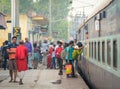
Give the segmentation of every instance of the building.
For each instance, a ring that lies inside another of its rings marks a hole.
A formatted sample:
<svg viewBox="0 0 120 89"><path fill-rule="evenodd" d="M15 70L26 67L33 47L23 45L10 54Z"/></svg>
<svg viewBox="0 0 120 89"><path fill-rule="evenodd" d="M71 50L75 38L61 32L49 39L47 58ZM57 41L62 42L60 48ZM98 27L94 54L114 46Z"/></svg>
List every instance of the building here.
<svg viewBox="0 0 120 89"><path fill-rule="evenodd" d="M29 32L28 34L29 30L32 30L32 23L31 18L30 18L25 14L20 14L19 19L19 25L21 29L21 39L23 40L26 38L24 37L29 37ZM11 41L11 34L12 30L10 29L12 29L11 24L11 16L10 15L6 15L5 18L6 26L5 30L0 30L0 47L4 41L7 40Z"/></svg>

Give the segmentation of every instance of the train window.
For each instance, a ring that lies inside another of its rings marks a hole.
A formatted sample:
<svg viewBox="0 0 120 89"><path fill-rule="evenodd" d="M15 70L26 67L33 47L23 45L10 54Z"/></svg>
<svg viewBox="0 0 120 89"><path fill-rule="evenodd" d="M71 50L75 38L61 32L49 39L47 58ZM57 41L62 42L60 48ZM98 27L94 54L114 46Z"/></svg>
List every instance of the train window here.
<svg viewBox="0 0 120 89"><path fill-rule="evenodd" d="M91 57L91 43L89 41L89 57Z"/></svg>
<svg viewBox="0 0 120 89"><path fill-rule="evenodd" d="M105 42L102 42L102 62L105 63Z"/></svg>
<svg viewBox="0 0 120 89"><path fill-rule="evenodd" d="M98 42L98 61L100 61L100 42Z"/></svg>
<svg viewBox="0 0 120 89"><path fill-rule="evenodd" d="M117 68L117 41L115 39L113 42L113 67L116 68Z"/></svg>
<svg viewBox="0 0 120 89"><path fill-rule="evenodd" d="M108 41L107 44L107 64L110 65L111 65L111 48L110 41Z"/></svg>
<svg viewBox="0 0 120 89"><path fill-rule="evenodd" d="M94 44L94 59L96 59L96 41Z"/></svg>
<svg viewBox="0 0 120 89"><path fill-rule="evenodd" d="M93 57L93 41L92 43L92 59Z"/></svg>
<svg viewBox="0 0 120 89"><path fill-rule="evenodd" d="M103 18L106 18L106 12L104 10L103 12L102 15L103 13Z"/></svg>

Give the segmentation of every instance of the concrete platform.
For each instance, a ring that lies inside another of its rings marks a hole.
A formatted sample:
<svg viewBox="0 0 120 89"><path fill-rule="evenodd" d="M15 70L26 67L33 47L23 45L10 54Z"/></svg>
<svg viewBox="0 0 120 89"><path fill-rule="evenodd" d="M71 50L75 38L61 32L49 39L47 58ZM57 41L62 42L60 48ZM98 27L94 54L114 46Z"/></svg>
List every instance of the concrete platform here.
<svg viewBox="0 0 120 89"><path fill-rule="evenodd" d="M9 78L8 78L2 82L0 84L0 89L89 89L88 87L80 76L77 78L66 78L66 75L65 74L61 76L58 75L58 70L48 69L42 68L38 70L30 70L26 71L26 73L23 81L24 83L24 85L20 85L17 83L11 83L7 82L11 79ZM20 78L16 79L19 80L19 79Z"/></svg>

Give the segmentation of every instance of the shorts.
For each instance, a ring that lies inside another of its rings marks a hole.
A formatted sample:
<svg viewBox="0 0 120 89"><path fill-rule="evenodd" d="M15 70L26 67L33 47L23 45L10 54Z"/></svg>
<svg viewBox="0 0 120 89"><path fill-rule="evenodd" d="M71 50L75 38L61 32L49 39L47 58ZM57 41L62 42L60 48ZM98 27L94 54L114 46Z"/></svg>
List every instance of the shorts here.
<svg viewBox="0 0 120 89"><path fill-rule="evenodd" d="M9 62L9 70L17 70L17 66L16 59L10 59Z"/></svg>

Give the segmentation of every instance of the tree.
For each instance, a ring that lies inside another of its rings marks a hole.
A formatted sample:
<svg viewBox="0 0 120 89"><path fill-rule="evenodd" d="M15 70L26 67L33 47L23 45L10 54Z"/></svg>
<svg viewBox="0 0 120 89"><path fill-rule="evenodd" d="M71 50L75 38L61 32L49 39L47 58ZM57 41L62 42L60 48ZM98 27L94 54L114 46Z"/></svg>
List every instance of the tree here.
<svg viewBox="0 0 120 89"><path fill-rule="evenodd" d="M65 21L66 17L67 17L68 11L67 7L69 6L70 2L70 0L50 0L52 1L51 5L52 3L52 9L51 7L52 11L52 30L55 30L59 32L58 37L61 38L65 38L65 39L67 38L66 33L67 35L67 21ZM29 10L34 10L34 11L38 13L36 14L40 14L48 18L49 21L49 0L37 0L36 4L35 2L34 4L33 0L19 0L19 5L20 13L28 13ZM11 10L11 0L0 0L0 11L5 13L6 14L10 14Z"/></svg>
<svg viewBox="0 0 120 89"><path fill-rule="evenodd" d="M11 0L0 0L0 12L2 12L6 14L9 14L11 11Z"/></svg>

